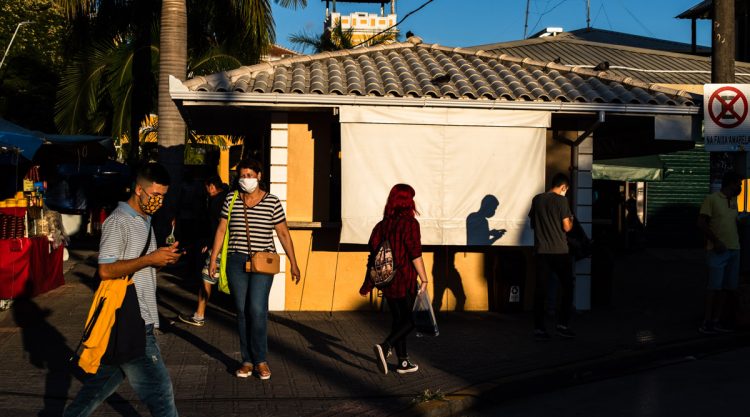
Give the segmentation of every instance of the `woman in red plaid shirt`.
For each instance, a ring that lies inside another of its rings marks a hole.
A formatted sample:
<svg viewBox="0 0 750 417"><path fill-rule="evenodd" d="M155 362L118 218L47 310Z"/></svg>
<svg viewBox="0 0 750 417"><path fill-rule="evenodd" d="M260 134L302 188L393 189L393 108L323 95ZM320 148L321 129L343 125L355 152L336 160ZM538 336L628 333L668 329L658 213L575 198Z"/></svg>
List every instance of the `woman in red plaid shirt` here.
<svg viewBox="0 0 750 417"><path fill-rule="evenodd" d="M376 361L381 372L388 374L387 359L395 348L398 360L397 373L402 374L418 371L418 366L409 360L406 345L406 338L414 328L412 310L417 292L426 291L428 282L422 255L419 224L415 217L418 213L414 201L415 190L408 184L397 184L391 190L385 207L383 220L374 227L369 242L370 253L375 252L383 239L389 239L397 272L395 276L387 287L381 289L390 309L393 319L391 332L383 343L374 345ZM371 292L374 286L370 279L366 276L359 293L364 296ZM417 275L420 281L417 286Z"/></svg>

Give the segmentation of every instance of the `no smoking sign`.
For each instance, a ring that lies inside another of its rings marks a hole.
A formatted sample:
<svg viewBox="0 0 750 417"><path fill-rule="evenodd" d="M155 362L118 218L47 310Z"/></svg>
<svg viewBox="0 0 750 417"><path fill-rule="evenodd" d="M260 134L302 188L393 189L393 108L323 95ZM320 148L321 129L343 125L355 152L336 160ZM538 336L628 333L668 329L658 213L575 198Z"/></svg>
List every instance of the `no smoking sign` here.
<svg viewBox="0 0 750 417"><path fill-rule="evenodd" d="M750 150L750 127L748 95L750 95L750 84L705 84L704 89L704 114L706 151L741 151Z"/></svg>

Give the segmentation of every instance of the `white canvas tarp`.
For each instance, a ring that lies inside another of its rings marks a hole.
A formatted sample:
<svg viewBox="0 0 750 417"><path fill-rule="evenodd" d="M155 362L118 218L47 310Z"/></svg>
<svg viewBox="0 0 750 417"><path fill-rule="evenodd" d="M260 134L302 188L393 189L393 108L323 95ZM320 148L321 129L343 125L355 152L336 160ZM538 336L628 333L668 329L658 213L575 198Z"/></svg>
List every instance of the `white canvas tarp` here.
<svg viewBox="0 0 750 417"><path fill-rule="evenodd" d="M388 194L392 186L398 183L406 183L414 187L423 244L446 245L533 245L533 239L527 217L531 199L544 188L546 142L545 133L550 124L550 113L536 111L388 108L345 106L340 109L342 153L342 243L367 243L372 227L381 219ZM497 236L502 229L506 232L496 242L491 236Z"/></svg>

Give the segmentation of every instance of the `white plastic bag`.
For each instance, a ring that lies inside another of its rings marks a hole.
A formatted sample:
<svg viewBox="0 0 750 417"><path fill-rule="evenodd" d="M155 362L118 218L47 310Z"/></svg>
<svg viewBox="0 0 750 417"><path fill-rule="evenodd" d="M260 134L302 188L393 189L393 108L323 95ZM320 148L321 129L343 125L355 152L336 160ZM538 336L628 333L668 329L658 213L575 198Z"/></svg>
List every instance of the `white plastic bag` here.
<svg viewBox="0 0 750 417"><path fill-rule="evenodd" d="M413 319L416 327L417 337L426 336L439 336L439 331L434 312L431 303L429 295L426 291L420 291L417 295L413 309Z"/></svg>

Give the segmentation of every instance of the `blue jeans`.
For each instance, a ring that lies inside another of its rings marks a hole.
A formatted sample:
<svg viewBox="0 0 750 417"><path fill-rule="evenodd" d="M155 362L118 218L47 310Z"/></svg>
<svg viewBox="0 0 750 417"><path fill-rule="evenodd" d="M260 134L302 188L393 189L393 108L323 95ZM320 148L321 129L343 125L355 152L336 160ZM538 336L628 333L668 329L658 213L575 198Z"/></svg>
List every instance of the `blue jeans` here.
<svg viewBox="0 0 750 417"><path fill-rule="evenodd" d="M719 253L712 250L708 251L707 256L707 263L709 270L708 290L735 290L738 288L740 267L740 250L728 249L723 252Z"/></svg>
<svg viewBox="0 0 750 417"><path fill-rule="evenodd" d="M163 361L153 331L153 325L146 325L146 339L145 356L141 357L120 365L101 365L96 373L85 380L82 387L73 401L65 410L63 415L67 417L88 416L105 400L113 393L126 377L139 398L148 408L152 416L178 417L174 399L171 380Z"/></svg>
<svg viewBox="0 0 750 417"><path fill-rule="evenodd" d="M269 297L274 275L245 272L244 266L248 258L246 254L233 252L228 254L226 270L229 288L236 304L238 329L242 362L256 365L267 361L267 329Z"/></svg>

